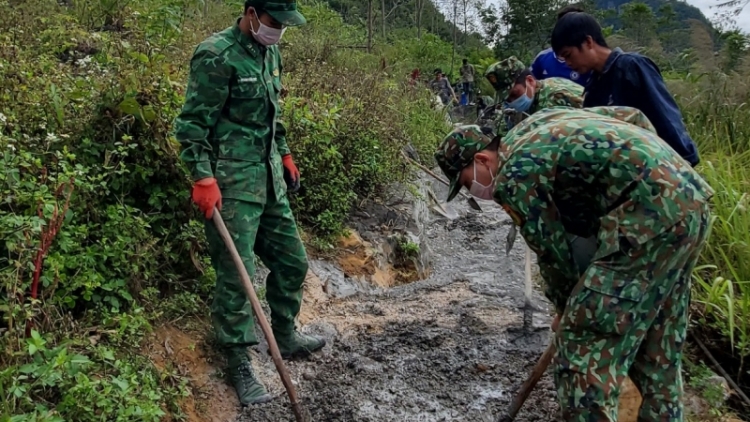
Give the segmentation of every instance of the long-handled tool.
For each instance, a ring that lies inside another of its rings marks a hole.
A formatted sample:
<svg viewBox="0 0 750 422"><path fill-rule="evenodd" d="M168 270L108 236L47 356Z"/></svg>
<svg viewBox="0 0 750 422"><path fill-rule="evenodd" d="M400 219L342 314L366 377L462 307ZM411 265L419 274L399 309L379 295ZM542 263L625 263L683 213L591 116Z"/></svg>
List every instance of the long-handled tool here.
<svg viewBox="0 0 750 422"><path fill-rule="evenodd" d="M413 164L422 170L426 173L447 186L451 186L447 181L443 179L426 167L410 158L404 151L401 151L405 159L412 164ZM474 198L467 195L462 192L459 192L460 195L467 200L468 203L471 208L478 211L483 211L479 205Z"/></svg>
<svg viewBox="0 0 750 422"><path fill-rule="evenodd" d="M534 367L528 379L520 387L511 403L509 410L498 418L497 422L513 422L515 418L531 392L545 372L551 362L555 352L554 340L553 339Z"/></svg>
<svg viewBox="0 0 750 422"><path fill-rule="evenodd" d="M222 219L218 210L214 207L212 219L227 247L238 270L246 292L249 298L254 312L260 324L263 333L268 343L272 358L281 378L289 397L296 422L305 422L300 403L298 401L296 392L288 372L283 362L274 336L270 326L266 319L256 294L249 275Z"/></svg>
<svg viewBox="0 0 750 422"><path fill-rule="evenodd" d="M526 245L525 274L524 304L523 315L523 330L528 333L532 330L533 322L533 312L535 309L532 303L532 294L533 290L531 274L531 249Z"/></svg>

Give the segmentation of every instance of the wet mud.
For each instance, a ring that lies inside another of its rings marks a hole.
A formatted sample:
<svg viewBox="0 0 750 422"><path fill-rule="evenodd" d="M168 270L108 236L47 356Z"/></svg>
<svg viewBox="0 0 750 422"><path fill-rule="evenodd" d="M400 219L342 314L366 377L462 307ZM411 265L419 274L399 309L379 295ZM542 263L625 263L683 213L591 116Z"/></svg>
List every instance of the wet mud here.
<svg viewBox="0 0 750 422"><path fill-rule="evenodd" d="M336 263L317 261L311 263L312 274L306 282L306 297L300 320L304 331L324 335L329 341L323 351L304 360L287 362L301 402L311 421L494 421L507 408L517 389L526 378L550 340L549 324L551 320L546 310L535 314L532 333L521 332L522 317L525 244L520 236L508 257L505 253L509 216L491 203L481 203L484 209L481 213L472 210L459 198L448 205L459 218L450 220L430 210L429 195L421 195L426 200L416 200L405 191L393 195L392 203L366 204L350 223L364 241L376 247L395 232L407 235L420 247L420 264L431 268L426 279L392 287L372 285L360 276L349 276ZM267 346L262 342L254 351L254 364L260 377L277 399L267 404L249 407L240 413L236 422L294 421L283 386L267 353ZM549 371L539 383L516 420L521 421L555 421L558 407ZM446 198L447 189L424 178L420 190L432 189L438 199ZM549 308L546 300L535 291L534 304L542 310Z"/></svg>

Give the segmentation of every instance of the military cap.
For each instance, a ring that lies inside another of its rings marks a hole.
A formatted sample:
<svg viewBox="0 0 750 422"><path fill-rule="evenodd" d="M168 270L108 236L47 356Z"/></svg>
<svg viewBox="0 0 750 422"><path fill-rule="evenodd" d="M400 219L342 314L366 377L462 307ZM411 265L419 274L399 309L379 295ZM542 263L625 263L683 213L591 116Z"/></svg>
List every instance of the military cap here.
<svg viewBox="0 0 750 422"><path fill-rule="evenodd" d="M305 17L298 11L296 0L245 0L245 8L251 7L255 7L267 13L283 26L289 26L287 27L304 25L306 21Z"/></svg>
<svg viewBox="0 0 750 422"><path fill-rule="evenodd" d="M448 177L450 184L447 201L451 201L458 193L462 186L457 182L461 171L473 162L475 154L483 150L491 143L492 139L483 133L478 125L464 125L456 128L445 137L436 150L434 157L444 174Z"/></svg>
<svg viewBox="0 0 750 422"><path fill-rule="evenodd" d="M525 65L514 56L509 57L509 58L493 64L486 70L485 75L486 79L490 82L498 94L500 99L504 99L507 98L508 93L514 84L516 79L523 71L527 69Z"/></svg>

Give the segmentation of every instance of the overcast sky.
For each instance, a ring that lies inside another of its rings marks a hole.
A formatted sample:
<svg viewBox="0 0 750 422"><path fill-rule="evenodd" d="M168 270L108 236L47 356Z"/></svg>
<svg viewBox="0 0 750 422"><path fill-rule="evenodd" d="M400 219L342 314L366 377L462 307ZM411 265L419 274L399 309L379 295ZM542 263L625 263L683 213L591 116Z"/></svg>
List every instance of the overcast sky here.
<svg viewBox="0 0 750 422"><path fill-rule="evenodd" d="M687 3L692 5L698 7L709 20L713 19L717 9L710 7L722 2L719 0L687 0ZM745 32L750 33L750 5L747 5L740 15L736 17L736 21L739 28Z"/></svg>

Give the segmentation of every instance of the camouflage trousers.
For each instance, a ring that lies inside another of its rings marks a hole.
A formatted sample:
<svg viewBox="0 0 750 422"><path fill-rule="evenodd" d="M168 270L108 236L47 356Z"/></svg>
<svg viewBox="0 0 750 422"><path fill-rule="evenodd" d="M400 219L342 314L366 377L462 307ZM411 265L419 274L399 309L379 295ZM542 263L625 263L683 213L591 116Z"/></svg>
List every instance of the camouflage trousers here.
<svg viewBox="0 0 750 422"><path fill-rule="evenodd" d="M267 204L255 203L226 198L222 200L221 215L248 272L252 277L255 271L255 252L270 272L266 280L266 299L271 310L271 322L275 333L290 333L294 328L294 320L300 309L303 285L308 268L307 256L286 196L278 201L274 200L273 191L269 191ZM216 283L211 310L213 325L218 342L222 347L249 346L257 344L252 308L244 289L237 268L212 221L206 221L206 232L212 264L216 273Z"/></svg>
<svg viewBox="0 0 750 422"><path fill-rule="evenodd" d="M683 421L681 362L687 329L691 274L706 240L710 213L707 204L665 232L642 244L634 247L622 237L620 251L592 262L568 299L555 340L557 351L554 361L554 374L564 422L616 422L620 388L627 375L631 378L643 397L638 420L644 422Z"/></svg>

